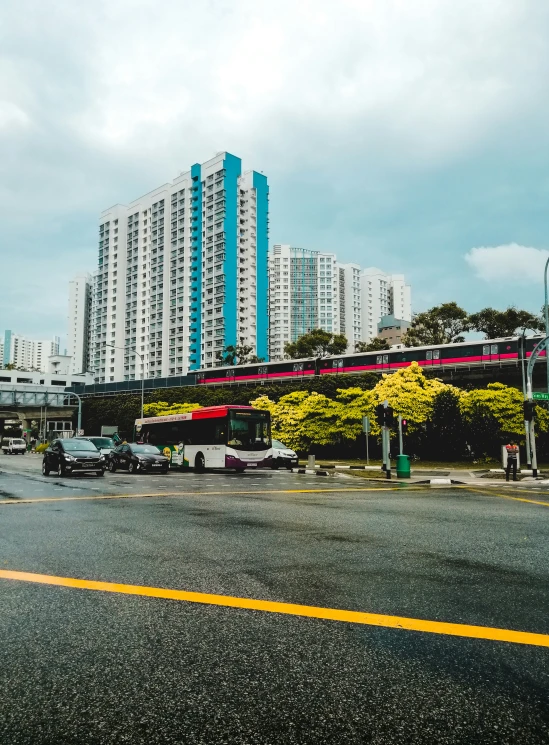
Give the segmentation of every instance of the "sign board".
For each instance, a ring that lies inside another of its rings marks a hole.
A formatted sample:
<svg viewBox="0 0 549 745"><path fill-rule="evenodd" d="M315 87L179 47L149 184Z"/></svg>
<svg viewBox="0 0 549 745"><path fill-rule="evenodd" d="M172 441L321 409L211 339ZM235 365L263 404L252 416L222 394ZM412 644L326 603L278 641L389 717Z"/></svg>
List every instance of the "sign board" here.
<svg viewBox="0 0 549 745"><path fill-rule="evenodd" d="M102 426L101 429L101 436L111 436L118 433L118 426Z"/></svg>
<svg viewBox="0 0 549 745"><path fill-rule="evenodd" d="M77 432L77 436L79 437L84 436L84 430L82 429L78 429Z"/></svg>
<svg viewBox="0 0 549 745"><path fill-rule="evenodd" d="M370 422L369 417L365 416L364 416L362 420L363 432L367 434L370 432Z"/></svg>
<svg viewBox="0 0 549 745"><path fill-rule="evenodd" d="M532 395L532 396L534 400L538 400L549 401L549 393L535 392Z"/></svg>

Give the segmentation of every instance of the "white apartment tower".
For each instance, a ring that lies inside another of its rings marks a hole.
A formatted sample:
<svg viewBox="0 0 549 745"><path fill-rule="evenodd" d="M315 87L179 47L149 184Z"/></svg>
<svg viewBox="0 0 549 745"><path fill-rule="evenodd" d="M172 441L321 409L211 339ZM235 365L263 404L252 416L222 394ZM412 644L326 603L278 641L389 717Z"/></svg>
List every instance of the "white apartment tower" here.
<svg viewBox="0 0 549 745"><path fill-rule="evenodd" d="M59 354L60 338L55 336L53 340L32 340L17 334L7 329L4 336L3 353L3 365L14 364L18 369L35 370L45 373L48 371L48 357Z"/></svg>
<svg viewBox="0 0 549 745"><path fill-rule="evenodd" d="M360 290L360 266L353 264L338 264L335 254L321 252L279 244L269 250L269 359L283 359L285 344L294 341L300 336L314 329L319 328L335 334L345 333L349 342L349 351L353 350L355 341L360 340L361 309Z"/></svg>
<svg viewBox="0 0 549 745"><path fill-rule="evenodd" d="M89 371L89 341L92 294L92 276L88 273L83 273L76 276L69 283L69 294L67 328L67 354L71 357L70 368L70 374L79 374Z"/></svg>
<svg viewBox="0 0 549 745"><path fill-rule="evenodd" d="M267 296L268 188L266 176L254 171L242 173L240 159L223 151L207 162L193 165L190 170L128 205L116 205L101 214L99 229L99 259L93 290L90 356L96 382L107 382L131 379L183 375L188 371L220 365L217 355L225 346L243 344L250 346L255 354L266 359L268 355Z"/></svg>
<svg viewBox="0 0 549 745"><path fill-rule="evenodd" d="M362 340L368 342L377 336L379 323L382 317L392 315L399 320L411 321L411 287L405 284L404 275L389 275L374 267L363 270L360 278L362 306Z"/></svg>
<svg viewBox="0 0 549 745"><path fill-rule="evenodd" d="M355 348L355 344L362 340L362 302L360 282L360 266L352 263L346 264L338 264L339 278L340 308L340 333L344 333L348 341L347 352L353 352Z"/></svg>

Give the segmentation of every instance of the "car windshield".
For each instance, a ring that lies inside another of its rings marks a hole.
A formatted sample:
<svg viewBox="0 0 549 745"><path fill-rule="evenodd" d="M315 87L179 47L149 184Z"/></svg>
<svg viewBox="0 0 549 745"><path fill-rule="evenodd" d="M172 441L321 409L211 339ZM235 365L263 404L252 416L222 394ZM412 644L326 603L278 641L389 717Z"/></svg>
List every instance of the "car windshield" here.
<svg viewBox="0 0 549 745"><path fill-rule="evenodd" d="M286 446L281 442L273 438L272 443L273 448L280 449L286 449Z"/></svg>
<svg viewBox="0 0 549 745"><path fill-rule="evenodd" d="M97 452L96 446L91 442L87 440L75 440L67 440L62 443L62 446L65 451L84 451Z"/></svg>
<svg viewBox="0 0 549 745"><path fill-rule="evenodd" d="M137 444L139 445L132 445L131 448L132 452L142 454L152 454L159 455L159 450L155 446L149 445Z"/></svg>
<svg viewBox="0 0 549 745"><path fill-rule="evenodd" d="M229 436L227 444L228 446L237 450L246 450L251 451L264 450L271 447L270 428L270 423L267 419L252 413L235 412L231 416L229 423Z"/></svg>
<svg viewBox="0 0 549 745"><path fill-rule="evenodd" d="M20 444L25 444L25 441L22 439L14 439L12 440L13 444L22 445Z"/></svg>
<svg viewBox="0 0 549 745"><path fill-rule="evenodd" d="M101 437L89 438L89 440L98 448L114 448L115 446L114 442L111 438Z"/></svg>

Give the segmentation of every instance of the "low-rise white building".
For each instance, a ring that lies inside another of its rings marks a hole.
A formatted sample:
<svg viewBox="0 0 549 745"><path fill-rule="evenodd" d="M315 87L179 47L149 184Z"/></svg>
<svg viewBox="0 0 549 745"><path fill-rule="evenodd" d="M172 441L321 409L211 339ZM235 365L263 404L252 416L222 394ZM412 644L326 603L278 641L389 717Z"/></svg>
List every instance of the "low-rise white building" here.
<svg viewBox="0 0 549 745"><path fill-rule="evenodd" d="M50 372L46 373L38 372L26 372L19 370L12 370L0 369L0 381L5 391L10 385L17 387L22 385L43 386L49 387L54 386L60 388L77 387L81 385L90 385L94 383L93 374L89 373L79 375L65 374L61 372Z"/></svg>

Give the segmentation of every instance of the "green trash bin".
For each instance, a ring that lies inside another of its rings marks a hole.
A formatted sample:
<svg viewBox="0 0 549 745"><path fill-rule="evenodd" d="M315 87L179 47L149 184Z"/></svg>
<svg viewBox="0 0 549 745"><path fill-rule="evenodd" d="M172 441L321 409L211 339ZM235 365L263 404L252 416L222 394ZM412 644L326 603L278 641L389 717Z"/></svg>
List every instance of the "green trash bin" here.
<svg viewBox="0 0 549 745"><path fill-rule="evenodd" d="M396 470L398 478L410 478L411 473L410 464L410 456L402 454L396 456Z"/></svg>

